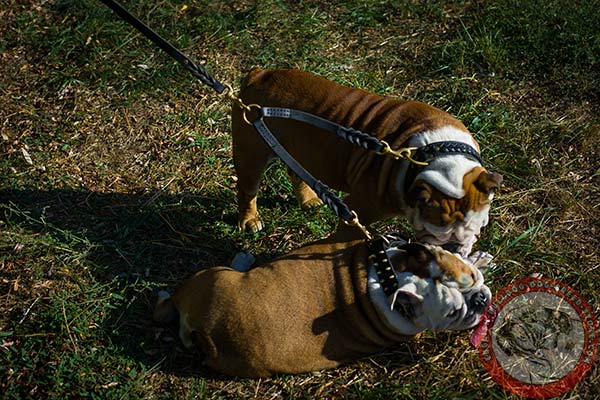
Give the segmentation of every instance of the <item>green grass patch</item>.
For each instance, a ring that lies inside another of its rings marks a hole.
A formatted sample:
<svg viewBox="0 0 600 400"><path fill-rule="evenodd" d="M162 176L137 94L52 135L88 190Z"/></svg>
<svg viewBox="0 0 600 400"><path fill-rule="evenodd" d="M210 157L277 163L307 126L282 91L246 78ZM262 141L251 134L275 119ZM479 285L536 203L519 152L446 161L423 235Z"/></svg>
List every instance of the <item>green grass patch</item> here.
<svg viewBox="0 0 600 400"><path fill-rule="evenodd" d="M282 163L271 164L262 181L259 207L267 228L258 234L240 233L236 226L235 175L231 158L230 103L209 90L100 3L90 0L51 0L47 1L8 1L0 11L0 256L0 393L7 398L486 398L515 398L491 382L463 333L431 334L336 370L261 380L233 379L216 374L203 365L199 356L183 349L174 330L152 324L150 316L157 289L171 289L198 268L227 264L238 250L249 250L262 262L330 233L337 220L326 208L303 212L298 207ZM600 121L597 111L600 100L598 1L425 2L421 1L267 1L127 2L122 3L177 47L233 87L251 67L300 67L335 81L385 95L426 101L459 117L479 141L487 167L504 175L506 183L493 204L490 222L477 246L496 255L496 264L486 278L493 290L537 272L575 287L591 304L597 305L600 257L599 172ZM597 364L581 384L564 397L597 398ZM411 229L402 217L373 225L378 231Z"/></svg>

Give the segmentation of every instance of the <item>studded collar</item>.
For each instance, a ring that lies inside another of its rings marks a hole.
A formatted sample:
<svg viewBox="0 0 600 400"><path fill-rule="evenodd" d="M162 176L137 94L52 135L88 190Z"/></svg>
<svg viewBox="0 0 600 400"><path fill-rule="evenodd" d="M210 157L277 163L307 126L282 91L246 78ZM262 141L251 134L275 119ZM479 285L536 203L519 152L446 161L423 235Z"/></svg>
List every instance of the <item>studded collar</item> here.
<svg viewBox="0 0 600 400"><path fill-rule="evenodd" d="M390 260L386 250L391 247L391 244L397 245L399 242L403 244L408 242L408 240L398 233L392 232L381 236L373 241L369 244L369 258L371 265L374 269L384 292L387 297L394 295L399 288L395 270Z"/></svg>
<svg viewBox="0 0 600 400"><path fill-rule="evenodd" d="M448 154L460 154L483 165L483 162L479 153L473 146L462 142L452 141L443 141L430 143L422 147L417 148L413 155L413 159L419 162L426 163L425 166L419 165L415 163L409 163L404 182L405 192L407 193L417 176L426 166L428 164L436 158Z"/></svg>

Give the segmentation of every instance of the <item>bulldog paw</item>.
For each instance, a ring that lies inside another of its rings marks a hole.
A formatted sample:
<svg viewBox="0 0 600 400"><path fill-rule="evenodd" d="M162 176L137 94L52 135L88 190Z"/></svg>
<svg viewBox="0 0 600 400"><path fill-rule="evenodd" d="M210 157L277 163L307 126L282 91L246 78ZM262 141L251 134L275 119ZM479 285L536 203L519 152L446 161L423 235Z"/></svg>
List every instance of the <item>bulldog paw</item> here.
<svg viewBox="0 0 600 400"><path fill-rule="evenodd" d="M256 258L251 254L246 252L238 252L234 257L231 263L231 268L239 272L247 272L254 263Z"/></svg>
<svg viewBox="0 0 600 400"><path fill-rule="evenodd" d="M475 267L479 269L483 269L489 266L493 260L493 256L489 253L482 251L476 251L469 256L468 259Z"/></svg>
<svg viewBox="0 0 600 400"><path fill-rule="evenodd" d="M252 233L255 233L261 231L264 227L264 225L260 217L256 216L258 217L256 217L240 220L238 224L240 230Z"/></svg>
<svg viewBox="0 0 600 400"><path fill-rule="evenodd" d="M309 199L301 203L301 208L304 210L309 210L320 206L324 203L317 197L316 197Z"/></svg>

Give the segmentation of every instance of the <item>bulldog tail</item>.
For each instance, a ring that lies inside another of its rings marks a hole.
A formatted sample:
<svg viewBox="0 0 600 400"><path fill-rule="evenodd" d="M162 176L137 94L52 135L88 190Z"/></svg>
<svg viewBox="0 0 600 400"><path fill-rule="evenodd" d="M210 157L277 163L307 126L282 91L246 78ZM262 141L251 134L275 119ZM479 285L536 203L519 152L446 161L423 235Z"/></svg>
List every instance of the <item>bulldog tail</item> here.
<svg viewBox="0 0 600 400"><path fill-rule="evenodd" d="M167 323L175 320L178 316L178 312L173 302L169 293L165 291L160 291L158 294L158 298L154 310L153 315L153 319L157 322Z"/></svg>

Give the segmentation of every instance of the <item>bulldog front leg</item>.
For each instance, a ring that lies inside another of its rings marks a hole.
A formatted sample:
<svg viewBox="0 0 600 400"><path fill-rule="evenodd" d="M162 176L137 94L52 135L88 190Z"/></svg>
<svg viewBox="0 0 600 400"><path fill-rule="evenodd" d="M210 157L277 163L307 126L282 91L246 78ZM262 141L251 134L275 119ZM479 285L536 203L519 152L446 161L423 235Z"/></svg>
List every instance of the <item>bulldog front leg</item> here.
<svg viewBox="0 0 600 400"><path fill-rule="evenodd" d="M314 191L307 184L288 168L288 174L290 178L293 188L295 196L300 206L304 210L312 209L319 206L323 204Z"/></svg>
<svg viewBox="0 0 600 400"><path fill-rule="evenodd" d="M264 142L258 138L256 133L253 127L245 122L239 107L234 106L232 112L232 144L234 165L237 177L238 225L240 229L252 232L257 232L263 229L264 225L257 211L257 197L261 176L269 161L273 158L273 154Z"/></svg>
<svg viewBox="0 0 600 400"><path fill-rule="evenodd" d="M237 196L238 202L238 226L240 230L244 230L255 233L263 229L264 225L261 218L259 217L257 209L257 198L256 194L249 193L243 190L238 185L238 192Z"/></svg>

